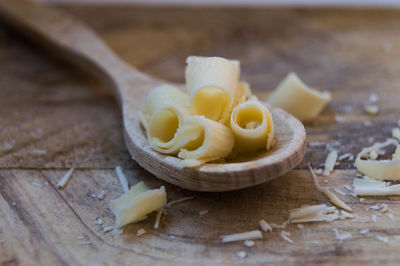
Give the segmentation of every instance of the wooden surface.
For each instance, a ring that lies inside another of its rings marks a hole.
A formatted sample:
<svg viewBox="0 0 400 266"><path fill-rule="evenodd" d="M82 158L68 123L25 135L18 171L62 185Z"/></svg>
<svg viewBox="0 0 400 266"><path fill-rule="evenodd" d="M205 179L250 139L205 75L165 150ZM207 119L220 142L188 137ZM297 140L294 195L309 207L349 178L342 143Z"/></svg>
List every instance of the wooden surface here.
<svg viewBox="0 0 400 266"><path fill-rule="evenodd" d="M250 264L254 265L277 264L293 265L324 264L395 264L400 258L398 251L400 243L394 236L400 234L398 197L368 198L361 202L348 194L341 197L352 207L358 218L330 223L305 224L304 229L291 225L287 228L296 244L285 243L279 236L279 230L267 234L250 249L241 243L220 244L219 235L256 229L260 218L278 224L286 220L289 210L305 204L327 203L326 198L315 190L305 166L309 160L315 167L324 162L328 151L323 147L309 147L303 162L294 170L282 177L257 187L226 193L202 193L183 190L158 180L138 166L130 157L124 146L119 108L110 90L88 75L58 60L22 39L5 27L0 26L0 261L5 265L120 265L161 264L180 265ZM355 153L370 142L387 138L400 117L400 62L400 30L399 11L337 10L216 10L152 9L117 7L64 8L85 21L99 33L120 56L144 72L175 82L183 82L184 59L189 55L217 55L241 59L244 79L248 80L259 98L266 99L268 94L289 71L296 71L308 85L333 92L333 100L317 120L306 125L308 140L330 143L342 153ZM132 183L142 179L151 187L166 186L169 201L192 195L194 200L168 208L158 230L152 229L153 215L146 221L129 226L124 235L104 234L94 220L100 216L106 226L114 223L109 208L109 201L123 193L113 169L117 165L121 165ZM344 184L351 184L356 173L351 162L343 161L328 179L329 184L342 190ZM388 204L397 220L378 216L378 223L371 222L372 211L366 211L366 207L384 202ZM372 117L364 114L363 105L373 91L380 96L380 114ZM70 167L77 167L66 190L55 189L54 185ZM331 229L352 233L353 237L340 244ZM108 193L102 201L89 196L102 190ZM80 235L91 241L92 245L78 245ZM144 227L149 233L138 238L134 232ZM247 251L247 259L238 259L236 253L242 250ZM389 237L390 241L384 244L376 240L376 236ZM357 232L367 227L372 232L363 236ZM362 125L365 120L373 121L372 128ZM47 154L35 154L35 150L45 150ZM199 216L200 210L209 210L208 214Z"/></svg>

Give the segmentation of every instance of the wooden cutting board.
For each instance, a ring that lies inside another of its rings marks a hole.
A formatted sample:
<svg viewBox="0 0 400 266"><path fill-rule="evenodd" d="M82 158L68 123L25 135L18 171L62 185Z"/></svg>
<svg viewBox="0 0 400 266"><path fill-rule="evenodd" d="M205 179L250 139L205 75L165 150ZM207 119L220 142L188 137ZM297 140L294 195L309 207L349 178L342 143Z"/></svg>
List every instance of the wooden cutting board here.
<svg viewBox="0 0 400 266"><path fill-rule="evenodd" d="M337 195L353 208L356 218L330 223L304 224L304 229L290 224L286 229L295 243L284 242L278 229L268 233L252 247L245 247L242 242L222 244L219 239L221 235L257 229L260 219L279 224L287 219L289 210L303 205L329 203L314 187L306 167L307 161L317 168L329 154L325 146L309 146L305 158L295 170L273 181L256 187L228 193L201 193L183 190L158 180L138 166L125 149L119 108L109 89L94 79L26 41L2 24L0 30L0 260L3 265L141 265L163 264L172 265L214 265L218 264L241 265L375 264L396 264L399 260L400 241L395 236L400 234L400 206L398 197L369 197L364 200L352 198L343 186L351 183L356 173L351 161L342 160L328 180L330 186L346 191L346 195ZM396 10L246 9L167 9L128 7L80 7L62 7L85 21L99 33L120 56L143 71L176 82L184 82L185 58L189 55L220 56L239 59L242 63L242 77L251 84L255 93L263 100L289 71L296 71L308 85L332 92L333 99L326 110L312 123L306 124L309 141L331 144L342 154L349 152L356 155L362 147L390 136L400 117L400 11ZM113 168L118 165L122 166L131 183L142 180L150 187L166 186L169 201L192 195L194 199L168 208L158 230L153 229L154 215L142 222L128 226L123 234L102 233L102 227L114 224L109 207L109 201L123 193ZM372 92L378 94L380 111L376 116L367 115L362 107ZM365 209L378 203L387 203L395 219ZM55 189L55 185L71 166L75 168L72 179L64 190ZM340 243L331 231L336 227L340 233L351 233L353 237ZM138 238L135 232L143 227L148 233ZM244 250L248 256L241 260L235 254ZM388 237L388 244L377 241L377 236ZM94 197L103 190L107 193L103 200ZM360 236L359 230L368 228L371 232ZM377 214L378 222L371 222L371 214ZM97 218L102 218L103 225L94 224ZM372 127L365 126L363 121L372 121ZM206 215L198 215L201 210L209 210Z"/></svg>

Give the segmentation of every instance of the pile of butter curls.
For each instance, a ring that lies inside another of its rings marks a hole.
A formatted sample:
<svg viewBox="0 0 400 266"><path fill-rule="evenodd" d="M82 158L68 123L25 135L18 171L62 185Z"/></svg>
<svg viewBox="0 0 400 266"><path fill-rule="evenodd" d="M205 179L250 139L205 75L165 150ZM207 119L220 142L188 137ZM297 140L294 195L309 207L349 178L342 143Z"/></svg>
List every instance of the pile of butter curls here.
<svg viewBox="0 0 400 266"><path fill-rule="evenodd" d="M240 81L240 63L236 60L229 60L218 57L198 57L192 56L187 58L187 63L185 75L186 79L186 93L171 85L163 85L152 89L146 97L144 105L144 113L139 113L141 122L146 131L148 141L152 148L161 153L175 155L182 159L181 164L185 167L195 167L210 161L224 158L233 152L237 153L244 152L253 152L263 149L270 149L274 143L274 130L272 116L267 107L259 102L256 97L252 95L248 83Z"/></svg>
<svg viewBox="0 0 400 266"><path fill-rule="evenodd" d="M205 57L189 56L187 60L185 75L186 81L186 93L171 85L163 85L152 89L146 97L144 105L144 112L139 113L140 120L146 131L148 142L153 149L161 153L175 155L182 159L181 163L182 167L197 167L207 162L225 158L240 153L249 153L271 148L274 144L274 125L271 113L266 106L258 101L256 97L252 94L248 83L240 81L240 63L236 60L230 60L219 57ZM322 93L306 86L295 73L289 73L270 96L268 102L287 111L303 121L313 118L321 111L330 99L330 95L327 91Z"/></svg>

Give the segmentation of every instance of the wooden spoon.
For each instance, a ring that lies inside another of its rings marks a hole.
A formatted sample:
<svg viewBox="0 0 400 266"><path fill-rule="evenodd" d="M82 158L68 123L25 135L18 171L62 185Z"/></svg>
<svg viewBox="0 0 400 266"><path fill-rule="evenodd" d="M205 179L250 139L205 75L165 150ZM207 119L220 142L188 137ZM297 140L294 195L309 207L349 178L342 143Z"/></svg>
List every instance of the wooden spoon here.
<svg viewBox="0 0 400 266"><path fill-rule="evenodd" d="M180 167L178 158L161 154L151 149L147 141L144 130L140 126L137 113L142 107L143 98L151 88L167 82L147 75L130 66L116 56L96 34L82 23L58 10L29 2L18 0L1 0L0 5L0 13L5 21L8 22L40 44L50 48L61 56L93 72L108 83L114 90L119 100L123 112L124 133L126 145L133 158L143 167L157 177L161 179L186 189L201 191L229 191L256 185L270 180L284 174L296 166L303 158L305 151L305 142L306 134L302 123L289 114L275 107L268 106L272 113L275 126L276 143L272 150L247 157L224 163L208 163L196 169L189 169Z"/></svg>

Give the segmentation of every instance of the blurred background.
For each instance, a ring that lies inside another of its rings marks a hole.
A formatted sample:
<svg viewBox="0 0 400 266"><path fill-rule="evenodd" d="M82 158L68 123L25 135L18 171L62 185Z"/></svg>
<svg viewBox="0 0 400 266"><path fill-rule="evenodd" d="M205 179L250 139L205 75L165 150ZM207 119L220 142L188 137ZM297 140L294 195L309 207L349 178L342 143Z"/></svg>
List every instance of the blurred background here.
<svg viewBox="0 0 400 266"><path fill-rule="evenodd" d="M159 5L171 5L194 6L210 5L215 6L215 5L230 6L312 6L360 6L383 7L400 6L400 1L396 0L245 0L247 1L239 0L38 0L36 1L51 3L63 3L86 4L92 3L123 4Z"/></svg>

